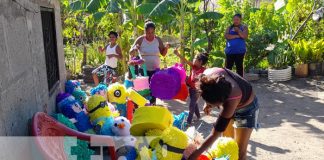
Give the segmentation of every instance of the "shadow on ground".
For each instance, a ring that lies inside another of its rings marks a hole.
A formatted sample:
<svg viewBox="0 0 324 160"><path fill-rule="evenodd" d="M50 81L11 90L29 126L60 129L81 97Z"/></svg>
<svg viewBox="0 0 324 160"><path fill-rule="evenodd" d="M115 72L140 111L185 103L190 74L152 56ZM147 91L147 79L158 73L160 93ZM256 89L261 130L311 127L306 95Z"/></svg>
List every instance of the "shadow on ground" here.
<svg viewBox="0 0 324 160"><path fill-rule="evenodd" d="M306 137L310 135L315 137L318 139L324 139L324 128L322 127L324 123L324 78L320 79L295 79L288 82L273 83L263 79L252 83L259 100L260 106L260 113L259 118L261 125L261 129L267 130L266 133L277 134L276 136L279 136L276 130L285 126L292 126ZM262 150L266 153L273 154L280 154L284 155L293 152L293 146L284 148L279 144L275 146L270 145L272 135L263 135L265 136L269 136L264 139L267 142L259 142L252 139L249 144L250 144L248 152L249 158L247 159L272 159L267 155L257 156L257 149ZM216 109L212 112L212 116L205 116L202 110L204 103L200 98L199 105L202 117L199 121L194 117L194 125L206 138L212 129L212 125L215 121L218 113ZM188 111L188 102L184 102L171 100L172 101L158 101L157 103L168 107L174 114L178 114L184 111ZM289 130L284 128L287 135L294 134ZM310 146L313 144L308 144L306 145ZM304 146L300 145L302 149ZM282 139L285 140L283 135ZM313 155L310 152L309 155Z"/></svg>
<svg viewBox="0 0 324 160"><path fill-rule="evenodd" d="M261 126L261 130L275 128L285 124L289 124L298 129L302 130L308 134L311 134L319 138L324 138L324 128L320 128L317 126L313 125L312 121L316 121L320 123L324 123L324 79L315 80L309 79L296 79L288 82L278 83L272 83L264 79L252 83L258 97L260 105L260 113L259 118ZM253 160L256 156L256 150L259 149L276 154L285 154L290 152L292 150L264 144L263 143L251 140L250 143L249 155L252 155L248 158ZM219 112L215 109L212 116L202 116L201 120L194 122L194 126L200 126L199 131L203 133L205 137L208 135L212 128L212 123L214 123ZM169 106L170 110L177 114L178 113L188 110L188 104L183 102L173 101L163 101L162 104ZM201 112L204 103L200 99L199 104ZM202 111L201 115L205 115ZM270 134L268 138L272 138Z"/></svg>
<svg viewBox="0 0 324 160"><path fill-rule="evenodd" d="M262 82L254 83L255 89L259 99L260 106L261 106L260 116L261 128L268 128L275 127L281 125L286 122L292 123L294 127L303 129L307 128L308 132L317 134L318 135L323 135L324 131L323 129L320 129L308 123L311 120L315 120L324 123L324 97L320 94L324 94L324 89L319 84L314 84L308 80L299 79L284 83L276 83Z"/></svg>

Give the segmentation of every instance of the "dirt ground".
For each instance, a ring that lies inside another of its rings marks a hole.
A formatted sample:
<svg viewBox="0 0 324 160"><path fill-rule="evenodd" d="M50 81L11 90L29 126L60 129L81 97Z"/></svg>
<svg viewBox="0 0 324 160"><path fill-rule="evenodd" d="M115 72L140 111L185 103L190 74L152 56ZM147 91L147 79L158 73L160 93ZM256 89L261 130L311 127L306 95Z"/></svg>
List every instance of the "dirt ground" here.
<svg viewBox="0 0 324 160"><path fill-rule="evenodd" d="M261 126L259 130L252 133L248 149L248 160L322 160L324 156L324 77L315 79L295 79L288 82L272 83L265 79L253 82L253 87L258 97L260 105L260 112L259 119ZM201 99L199 101L202 117L200 121L193 121L196 128L200 126L198 130L206 137L211 130L212 126L216 119L218 112L215 108L212 113L212 116L207 116L201 111L204 103ZM158 101L159 104L168 106L173 113L177 114L183 111L188 111L188 102L172 101Z"/></svg>
<svg viewBox="0 0 324 160"><path fill-rule="evenodd" d="M278 83L272 83L264 79L254 82L253 85L259 100L260 106L260 112L259 119L262 127L257 131L253 131L248 149L248 160L299 160L297 159L317 160L324 159L324 79L322 78L316 80L308 79L295 79L288 82ZM200 124L199 132L202 132L206 136L208 135L217 116L217 112L216 108L213 112L213 116L205 116L201 110L203 117L201 120L194 122L197 128ZM187 104L185 103L174 101L168 101L164 102L160 101L157 103L168 105L173 113L179 113L184 110L188 110ZM201 99L199 103L202 111L203 102Z"/></svg>

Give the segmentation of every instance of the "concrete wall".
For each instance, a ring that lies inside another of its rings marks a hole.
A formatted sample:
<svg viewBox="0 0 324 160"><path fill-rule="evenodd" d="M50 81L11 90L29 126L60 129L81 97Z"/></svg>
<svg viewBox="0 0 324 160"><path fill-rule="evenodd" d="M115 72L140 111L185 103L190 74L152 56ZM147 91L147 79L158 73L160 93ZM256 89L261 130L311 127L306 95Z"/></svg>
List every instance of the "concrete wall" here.
<svg viewBox="0 0 324 160"><path fill-rule="evenodd" d="M16 2L9 0L1 0L0 3L0 136L19 136L28 135L28 121L36 111L46 111L51 114L55 109L55 97L59 91L63 89L63 85L65 80L65 73L64 56L62 38L59 0L15 0ZM55 88L53 93L49 93L48 89L45 58L41 18L40 10L40 6L42 6L55 9L56 33L58 53L60 78L60 84Z"/></svg>

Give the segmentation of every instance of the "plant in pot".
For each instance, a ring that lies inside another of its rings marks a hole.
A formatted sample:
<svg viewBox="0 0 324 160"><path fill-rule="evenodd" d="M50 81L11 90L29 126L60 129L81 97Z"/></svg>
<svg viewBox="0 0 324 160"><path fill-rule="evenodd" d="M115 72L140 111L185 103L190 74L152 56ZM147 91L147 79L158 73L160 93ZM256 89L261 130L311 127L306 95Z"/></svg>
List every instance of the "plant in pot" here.
<svg viewBox="0 0 324 160"><path fill-rule="evenodd" d="M309 74L312 76L317 76L321 75L322 71L323 56L324 48L324 40L322 39L317 39L310 41L310 43L311 53L309 57L310 61L309 68Z"/></svg>
<svg viewBox="0 0 324 160"><path fill-rule="evenodd" d="M290 41L290 45L296 57L295 71L295 75L298 77L307 77L308 75L308 70L309 56L311 51L310 47L309 42L305 41L306 40L302 40L297 42Z"/></svg>
<svg viewBox="0 0 324 160"><path fill-rule="evenodd" d="M275 48L271 51L270 52L268 56L269 67L268 72L268 79L271 81L287 81L291 79L292 75L292 70L291 66L288 65L291 60L292 56L292 51L290 50L288 50L288 45L286 42L282 42L275 45Z"/></svg>

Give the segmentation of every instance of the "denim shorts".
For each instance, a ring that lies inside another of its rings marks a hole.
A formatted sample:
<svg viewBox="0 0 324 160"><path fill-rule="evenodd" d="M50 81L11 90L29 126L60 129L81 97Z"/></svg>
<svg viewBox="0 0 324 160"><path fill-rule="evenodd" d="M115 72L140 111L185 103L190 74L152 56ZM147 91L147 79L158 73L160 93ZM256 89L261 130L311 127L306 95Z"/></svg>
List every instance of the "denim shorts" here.
<svg viewBox="0 0 324 160"><path fill-rule="evenodd" d="M257 97L255 95L255 97L252 103L243 108L236 110L234 114L234 122L233 127L236 128L251 128L258 129L259 127L258 117L259 113L259 106Z"/></svg>

